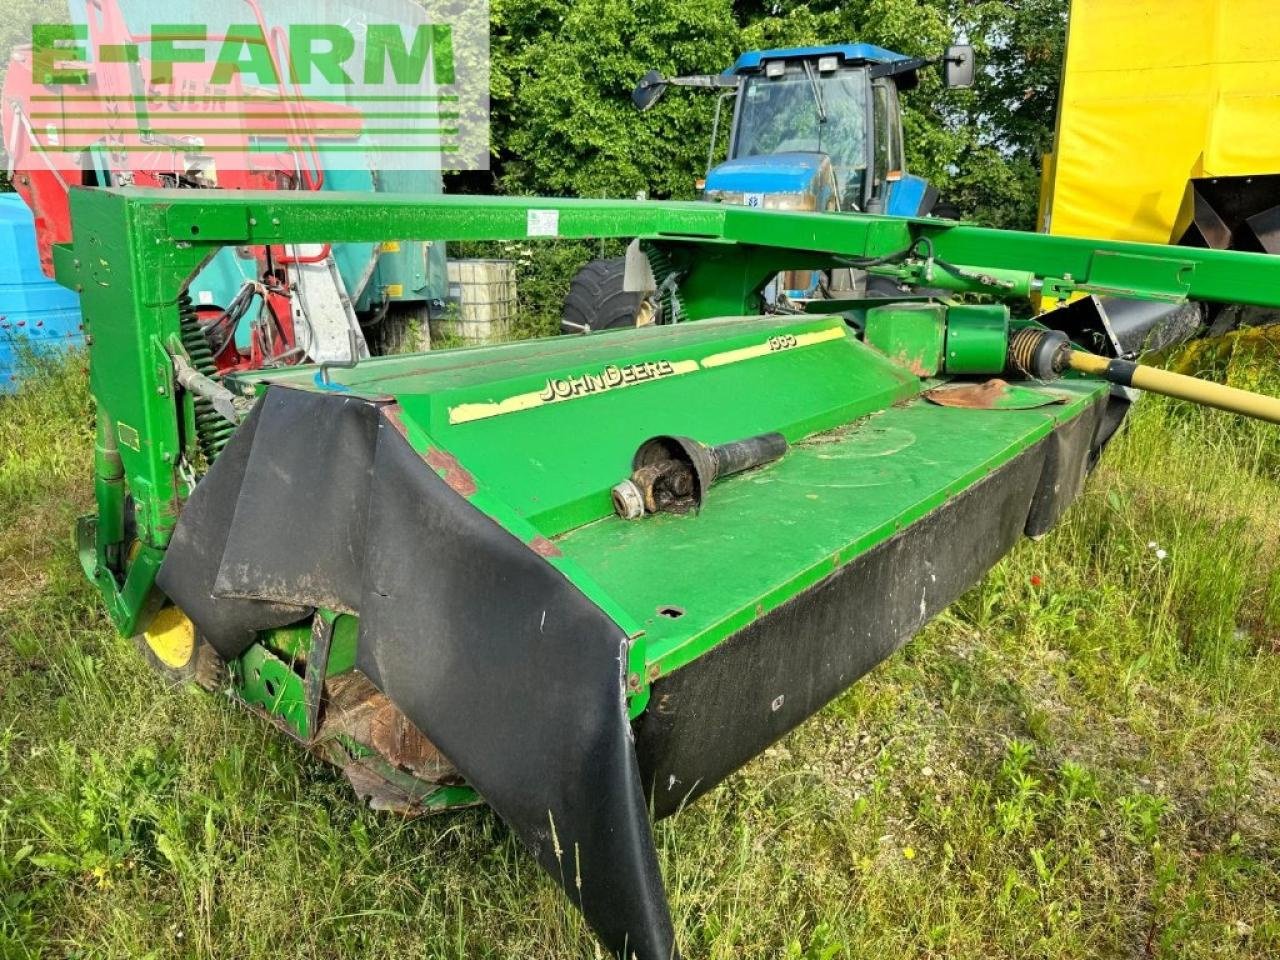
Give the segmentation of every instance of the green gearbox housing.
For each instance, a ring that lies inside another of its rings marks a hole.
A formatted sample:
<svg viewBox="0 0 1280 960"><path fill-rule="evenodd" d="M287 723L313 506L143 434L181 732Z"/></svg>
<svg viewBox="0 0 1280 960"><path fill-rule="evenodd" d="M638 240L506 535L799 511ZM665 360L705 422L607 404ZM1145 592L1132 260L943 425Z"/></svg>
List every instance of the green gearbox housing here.
<svg viewBox="0 0 1280 960"><path fill-rule="evenodd" d="M811 302L804 313L763 315L760 292L779 270L857 268L982 295L1109 293L1175 303L1191 298L1280 306L1280 260L1259 256L1007 233L944 221L762 211L702 204L493 198L73 190L74 242L56 251L59 279L81 291L97 416L96 513L79 524L81 558L121 634L148 633L150 648L226 664L233 694L344 770L359 792L380 805L422 811L485 801L505 818L614 954L668 960L678 952L648 821L696 799L882 661L981 576L1024 534L1044 534L1062 516L1130 401L1102 375L1031 381L1008 366L1010 336L1028 329L1064 358L1066 339L1047 341L1056 314L1012 324L1005 306L928 300ZM562 238L639 236L680 324L369 360L350 368L284 367L218 381L191 358L200 330L183 294L191 276L220 246L237 244L522 239L553 233ZM764 451L702 489L695 509L618 517L610 494L653 438L685 438L696 452L752 440Z"/></svg>
<svg viewBox="0 0 1280 960"><path fill-rule="evenodd" d="M865 341L920 377L932 377L944 372L952 375L1000 373L1005 367L1009 335L1009 308L999 304L946 304L934 302L904 302L866 308Z"/></svg>

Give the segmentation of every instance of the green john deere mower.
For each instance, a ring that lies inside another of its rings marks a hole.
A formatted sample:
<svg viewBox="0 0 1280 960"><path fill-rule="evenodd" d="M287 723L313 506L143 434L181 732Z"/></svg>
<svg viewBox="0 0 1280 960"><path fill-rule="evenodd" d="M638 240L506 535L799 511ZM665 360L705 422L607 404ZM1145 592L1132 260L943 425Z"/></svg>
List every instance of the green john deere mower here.
<svg viewBox="0 0 1280 960"><path fill-rule="evenodd" d="M1078 493L1090 467L1140 386L1280 422L1280 402L1148 369L1119 354L1097 295L1280 306L1280 258L1011 233L937 220L756 210L721 205L360 194L73 190L74 241L55 251L59 280L81 291L97 410L96 510L77 530L81 558L121 633L140 640L162 672L220 688L347 772L358 793L380 806L419 812L485 801L509 823L614 954L661 960L678 955L649 823L696 799L874 667L988 570L1021 536L1049 531ZM185 288L222 246L413 239L490 240L639 236L682 323L328 366L216 375ZM909 285L954 291L953 300L821 301L802 313L764 313L760 293L780 270L863 269ZM1034 295L1063 305L1033 321L1014 321L1000 301Z"/></svg>

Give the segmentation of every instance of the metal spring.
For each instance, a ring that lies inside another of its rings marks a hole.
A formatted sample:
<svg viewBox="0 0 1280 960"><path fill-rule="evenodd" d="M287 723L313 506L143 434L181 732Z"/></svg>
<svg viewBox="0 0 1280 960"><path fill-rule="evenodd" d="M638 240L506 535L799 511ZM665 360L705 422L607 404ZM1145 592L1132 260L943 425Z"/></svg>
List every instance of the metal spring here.
<svg viewBox="0 0 1280 960"><path fill-rule="evenodd" d="M1047 331L1031 327L1023 327L1013 332L1009 339L1007 357L1007 365L1010 370L1029 378L1034 377L1035 363L1035 354Z"/></svg>
<svg viewBox="0 0 1280 960"><path fill-rule="evenodd" d="M669 259L660 247L642 242L642 250L648 258L657 286L662 293L661 300L662 314L666 323L680 322L684 315L684 307L677 291L667 282L675 271Z"/></svg>
<svg viewBox="0 0 1280 960"><path fill-rule="evenodd" d="M213 379L219 379L210 344L200 325L197 313L188 292L184 292L179 296L180 338L193 366L201 373ZM235 432L236 427L217 414L207 399L193 395L194 415L198 443L207 463L211 464Z"/></svg>

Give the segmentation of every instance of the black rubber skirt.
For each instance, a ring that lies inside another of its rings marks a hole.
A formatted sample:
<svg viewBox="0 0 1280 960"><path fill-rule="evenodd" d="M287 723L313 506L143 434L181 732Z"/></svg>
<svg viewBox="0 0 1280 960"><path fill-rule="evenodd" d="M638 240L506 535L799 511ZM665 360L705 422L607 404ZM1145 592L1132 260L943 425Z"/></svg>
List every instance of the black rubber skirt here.
<svg viewBox="0 0 1280 960"><path fill-rule="evenodd" d="M265 394L186 504L159 575L159 584L225 658L238 657L262 630L303 620L319 605L359 615L358 667L428 736L521 838L615 955L660 960L678 956L649 821L649 805L662 817L705 792L877 665L999 560L1024 531L1038 533L1052 524L1079 490L1103 419L1099 404L928 515L741 631L698 660L655 683L649 709L633 723L628 720L626 694L627 638L617 625L529 545L512 536L430 468L403 438L393 404L273 387Z"/></svg>

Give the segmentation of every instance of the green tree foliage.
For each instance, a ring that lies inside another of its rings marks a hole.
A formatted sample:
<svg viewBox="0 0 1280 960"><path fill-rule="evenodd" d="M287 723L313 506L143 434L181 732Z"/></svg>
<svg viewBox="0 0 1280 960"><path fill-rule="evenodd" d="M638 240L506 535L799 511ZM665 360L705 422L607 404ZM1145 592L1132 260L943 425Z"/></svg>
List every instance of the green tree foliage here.
<svg viewBox="0 0 1280 960"><path fill-rule="evenodd" d="M720 71L744 50L808 43L866 41L912 55L937 55L951 39L966 38L978 48L980 73L973 91L945 91L937 71L922 71L920 87L904 96L904 120L909 168L931 179L965 214L986 223L1029 229L1034 225L1040 154L1051 144L1068 0L873 0L853 4L829 0L491 0L494 173L492 186L505 192L624 197L642 191L659 198L694 196L694 180L705 170L715 97L694 91L675 90L645 115L630 104L629 92L649 68L668 74Z"/></svg>
<svg viewBox="0 0 1280 960"><path fill-rule="evenodd" d="M1052 149L1058 94L1065 51L1068 0L975 0L958 9L957 24L974 42L982 73L972 93L957 101L957 110L948 117L948 127L967 142L964 161L956 164L950 193L961 209L983 223L1033 230L1039 190L1041 156Z"/></svg>
<svg viewBox="0 0 1280 960"><path fill-rule="evenodd" d="M711 97L670 96L646 114L638 113L628 97L637 80L650 68L673 74L719 70L736 55L737 33L729 0L495 0L490 10L493 21L493 128L499 184L505 191L600 196L628 196L642 190L659 197L692 197L695 177L703 171L714 103Z"/></svg>

